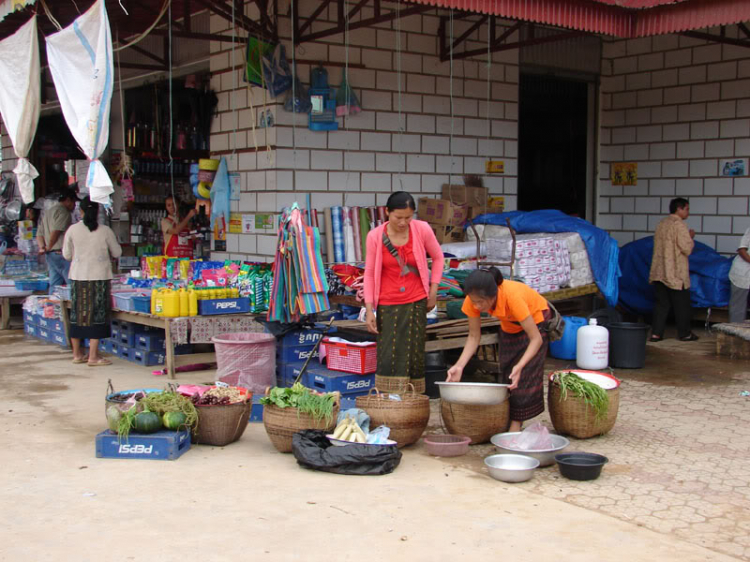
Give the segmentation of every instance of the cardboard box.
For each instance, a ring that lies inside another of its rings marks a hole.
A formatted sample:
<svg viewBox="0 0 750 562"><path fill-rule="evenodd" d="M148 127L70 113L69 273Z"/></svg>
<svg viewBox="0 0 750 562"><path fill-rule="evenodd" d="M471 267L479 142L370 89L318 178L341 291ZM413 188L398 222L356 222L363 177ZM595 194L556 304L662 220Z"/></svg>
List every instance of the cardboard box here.
<svg viewBox="0 0 750 562"><path fill-rule="evenodd" d="M453 226L461 225L468 217L469 208L465 206L452 205L449 200L442 199L420 198L418 211L419 215L419 219L434 225Z"/></svg>
<svg viewBox="0 0 750 562"><path fill-rule="evenodd" d="M433 231L437 239L440 244L456 242L463 242L465 237L465 232L462 227L454 226L431 225Z"/></svg>
<svg viewBox="0 0 750 562"><path fill-rule="evenodd" d="M463 185L456 185L444 184L442 187L442 198L451 202L456 205L465 205L471 207L484 207L488 197L488 190L484 187L470 187Z"/></svg>

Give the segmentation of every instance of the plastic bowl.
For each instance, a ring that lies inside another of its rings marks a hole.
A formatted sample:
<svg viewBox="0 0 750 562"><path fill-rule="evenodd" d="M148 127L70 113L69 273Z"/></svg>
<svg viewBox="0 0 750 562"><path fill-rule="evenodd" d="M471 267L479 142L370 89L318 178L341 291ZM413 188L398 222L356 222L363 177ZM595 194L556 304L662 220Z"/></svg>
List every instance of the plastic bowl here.
<svg viewBox="0 0 750 562"><path fill-rule="evenodd" d="M444 457L452 457L464 455L468 452L471 440L468 436L454 435L437 434L435 435L428 435L424 437L425 448L430 455Z"/></svg>
<svg viewBox="0 0 750 562"><path fill-rule="evenodd" d="M441 398L447 402L465 405L496 405L505 401L508 396L508 384L484 383L458 382L436 382L435 384L439 386Z"/></svg>
<svg viewBox="0 0 750 562"><path fill-rule="evenodd" d="M523 482L532 478L535 470L539 465L539 461L527 456L511 454L497 454L485 458L485 463L492 478L505 482L512 483Z"/></svg>
<svg viewBox="0 0 750 562"><path fill-rule="evenodd" d="M516 436L520 435L520 432L507 432L492 436L491 441L499 453L517 454L534 458L540 461L540 467L545 467L554 464L555 460L555 455L561 453L570 443L568 439L562 436L554 434L550 434L553 443L553 447L549 449L533 450L523 450L514 448L510 445L510 441Z"/></svg>
<svg viewBox="0 0 750 562"><path fill-rule="evenodd" d="M580 481L594 480L600 476L603 466L608 462L608 458L602 455L592 453L576 452L559 454L555 456L561 474L568 479Z"/></svg>

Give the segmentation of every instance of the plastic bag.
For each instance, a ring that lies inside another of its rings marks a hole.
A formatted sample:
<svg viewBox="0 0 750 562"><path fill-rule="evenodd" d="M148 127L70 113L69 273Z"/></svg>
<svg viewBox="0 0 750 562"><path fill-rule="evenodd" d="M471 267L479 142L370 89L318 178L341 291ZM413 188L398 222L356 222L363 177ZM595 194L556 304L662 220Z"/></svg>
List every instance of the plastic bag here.
<svg viewBox="0 0 750 562"><path fill-rule="evenodd" d="M289 112L300 113L304 114L310 112L311 108L311 103L309 93L307 90L296 76L294 79L294 88L288 90L284 105L284 109Z"/></svg>
<svg viewBox="0 0 750 562"><path fill-rule="evenodd" d="M352 445L340 447L332 446L326 437L326 432L317 430L306 430L293 434L292 452L299 465L308 469L347 475L380 475L392 473L399 465L402 455L396 446L360 445Z"/></svg>
<svg viewBox="0 0 750 562"><path fill-rule="evenodd" d="M522 450L533 450L550 449L554 447L548 429L539 422L535 422L524 430L518 436L513 439L512 443L513 447Z"/></svg>
<svg viewBox="0 0 750 562"><path fill-rule="evenodd" d="M349 85L346 74L344 75L336 96L336 116L355 115L361 112L361 108L360 103L356 95Z"/></svg>
<svg viewBox="0 0 750 562"><path fill-rule="evenodd" d="M292 85L292 77L290 68L285 53L285 49L282 44L278 44L270 55L266 55L261 59L265 84L270 94L274 98L290 89Z"/></svg>

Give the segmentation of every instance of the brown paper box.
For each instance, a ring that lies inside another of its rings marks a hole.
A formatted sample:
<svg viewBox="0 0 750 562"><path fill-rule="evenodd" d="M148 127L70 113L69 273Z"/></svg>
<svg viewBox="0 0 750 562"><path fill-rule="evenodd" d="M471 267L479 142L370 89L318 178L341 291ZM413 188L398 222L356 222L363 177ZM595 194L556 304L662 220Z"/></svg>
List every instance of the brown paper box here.
<svg viewBox="0 0 750 562"><path fill-rule="evenodd" d="M419 219L427 222L433 225L454 226L460 225L465 221L468 216L469 207L453 205L447 200L441 199L419 198Z"/></svg>
<svg viewBox="0 0 750 562"><path fill-rule="evenodd" d="M485 205L488 195L488 190L484 187L470 187L463 185L454 185L444 184L442 187L442 198L447 200L457 205L467 205L471 207L481 207Z"/></svg>

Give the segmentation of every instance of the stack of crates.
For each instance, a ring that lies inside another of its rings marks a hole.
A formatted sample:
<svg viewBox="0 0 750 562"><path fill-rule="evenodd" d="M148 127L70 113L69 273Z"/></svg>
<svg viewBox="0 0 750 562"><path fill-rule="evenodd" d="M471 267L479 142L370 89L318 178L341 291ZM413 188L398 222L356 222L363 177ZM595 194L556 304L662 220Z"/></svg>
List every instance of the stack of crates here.
<svg viewBox="0 0 750 562"><path fill-rule="evenodd" d="M333 392L337 391L341 393L341 411L355 407L355 397L366 395L375 385L375 373L363 375L331 370L316 361L311 361L301 379L302 385L320 392ZM288 376L293 382L299 374L304 363L288 366Z"/></svg>
<svg viewBox="0 0 750 562"><path fill-rule="evenodd" d="M67 349L70 347L67 339L65 335L64 324L61 319L46 318L30 311L24 310L23 316L24 322L24 331L26 335L33 337L42 341L55 344ZM84 347L88 347L88 340L83 340Z"/></svg>
<svg viewBox="0 0 750 562"><path fill-rule="evenodd" d="M164 365L166 356L165 347L165 337L164 330L159 328L121 321L112 320L111 337L101 341L102 349L106 352L132 362L145 366ZM175 355L191 353L192 349L190 344L175 346Z"/></svg>
<svg viewBox="0 0 750 562"><path fill-rule="evenodd" d="M309 329L289 332L277 341L276 358L277 387L291 387L296 377L291 375L293 367L301 367L305 360L312 355L309 366L318 365L319 351L312 352L316 343L323 337L320 330Z"/></svg>

